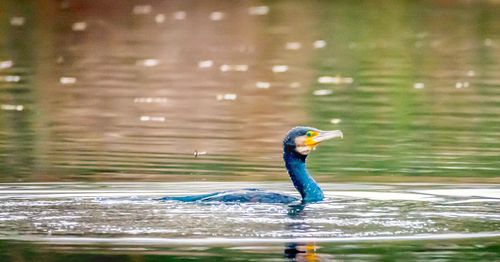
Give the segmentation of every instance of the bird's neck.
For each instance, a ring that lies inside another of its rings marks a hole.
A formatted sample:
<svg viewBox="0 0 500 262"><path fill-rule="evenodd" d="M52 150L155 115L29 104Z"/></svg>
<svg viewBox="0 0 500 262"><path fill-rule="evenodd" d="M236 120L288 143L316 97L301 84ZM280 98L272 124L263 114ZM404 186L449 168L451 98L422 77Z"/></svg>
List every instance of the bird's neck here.
<svg viewBox="0 0 500 262"><path fill-rule="evenodd" d="M309 174L307 170L305 161L307 156L302 155L298 153L294 150L284 150L284 158L285 164L291 179L295 187L299 192L302 196L303 202L314 202L323 200L324 198L323 192L317 183Z"/></svg>

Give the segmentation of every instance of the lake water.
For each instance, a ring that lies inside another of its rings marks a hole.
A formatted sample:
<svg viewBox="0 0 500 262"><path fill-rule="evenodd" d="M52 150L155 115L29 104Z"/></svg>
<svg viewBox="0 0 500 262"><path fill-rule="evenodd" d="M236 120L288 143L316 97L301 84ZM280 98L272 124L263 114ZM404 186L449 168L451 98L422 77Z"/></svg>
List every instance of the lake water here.
<svg viewBox="0 0 500 262"><path fill-rule="evenodd" d="M29 261L34 255L47 261L105 259L150 261L161 258L211 260L309 260L392 260L453 261L466 257L472 260L492 261L499 258L500 104L500 4L496 1L162 1L27 1L0 1L0 261ZM306 206L256 205L198 205L153 201L156 196L210 192L230 188L255 187L295 193L283 167L281 142L285 132L295 125L308 125L327 130L342 129L345 139L325 143L309 156L309 167L329 198L325 202Z"/></svg>
<svg viewBox="0 0 500 262"><path fill-rule="evenodd" d="M228 260L240 258L256 260L278 258L301 259L308 256L316 259L375 260L408 256L421 260L442 259L452 261L465 255L485 261L492 261L500 256L500 187L492 185L369 184L323 184L326 198L323 202L305 205L260 204L184 203L173 201L162 202L154 199L166 195L180 195L212 192L223 189L254 187L296 194L289 183L183 182L177 183L39 183L2 184L0 196L0 249L6 253L5 258L28 257L31 252L41 256L44 252L69 253L76 258L84 254L96 256L137 256L146 258L148 254L165 257L195 258L200 260L224 258ZM82 252L82 246L89 249ZM52 258L57 261L59 254ZM388 250L394 253L384 254Z"/></svg>

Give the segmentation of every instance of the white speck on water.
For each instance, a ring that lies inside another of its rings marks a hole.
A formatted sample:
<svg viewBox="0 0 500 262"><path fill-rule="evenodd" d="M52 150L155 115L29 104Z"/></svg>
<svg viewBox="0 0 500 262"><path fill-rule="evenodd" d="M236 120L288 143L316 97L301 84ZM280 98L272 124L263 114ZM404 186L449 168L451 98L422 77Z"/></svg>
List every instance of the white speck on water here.
<svg viewBox="0 0 500 262"><path fill-rule="evenodd" d="M322 40L317 40L313 42L313 47L316 49L318 49L326 47L327 44L326 41Z"/></svg>
<svg viewBox="0 0 500 262"><path fill-rule="evenodd" d="M78 80L74 77L61 77L59 80L60 83L64 85L68 85L76 83L76 80Z"/></svg>
<svg viewBox="0 0 500 262"><path fill-rule="evenodd" d="M475 75L475 71L474 70L470 70L467 72L467 76L472 77L476 76Z"/></svg>
<svg viewBox="0 0 500 262"><path fill-rule="evenodd" d="M216 96L216 98L218 101L225 100L235 100L237 99L237 95L235 94L228 93L226 94L220 94Z"/></svg>
<svg viewBox="0 0 500 262"><path fill-rule="evenodd" d="M117 133L108 132L104 134L108 137L115 138L119 138L123 137L121 134Z"/></svg>
<svg viewBox="0 0 500 262"><path fill-rule="evenodd" d="M207 153L207 151L201 151L195 150L194 152L194 156L197 157L201 155L206 155Z"/></svg>
<svg viewBox="0 0 500 262"><path fill-rule="evenodd" d="M155 22L159 24L162 23L164 23L165 19L166 18L164 14L157 14L155 17Z"/></svg>
<svg viewBox="0 0 500 262"><path fill-rule="evenodd" d="M301 86L300 82L293 82L291 83L290 83L289 87L292 88L299 88Z"/></svg>
<svg viewBox="0 0 500 262"><path fill-rule="evenodd" d="M184 11L177 11L173 13L173 18L176 20L182 20L186 19L187 15L188 14Z"/></svg>
<svg viewBox="0 0 500 262"><path fill-rule="evenodd" d="M268 82L263 82L259 81L256 83L256 87L262 89L269 89L271 86L272 85Z"/></svg>
<svg viewBox="0 0 500 262"><path fill-rule="evenodd" d="M424 83L419 83L421 82L417 83L414 83L413 87L416 89L423 89L424 87Z"/></svg>
<svg viewBox="0 0 500 262"><path fill-rule="evenodd" d="M212 12L210 15L210 20L215 21L219 21L224 19L225 18L225 14L223 12L217 11L216 12Z"/></svg>
<svg viewBox="0 0 500 262"><path fill-rule="evenodd" d="M21 79L21 77L17 75L9 75L2 77L0 75L0 81L3 78L4 81L7 82L19 82Z"/></svg>
<svg viewBox="0 0 500 262"><path fill-rule="evenodd" d="M318 83L325 84L338 84L340 81L341 80L337 77L326 76L322 76L317 79Z"/></svg>
<svg viewBox="0 0 500 262"><path fill-rule="evenodd" d="M0 61L0 69L11 68L13 65L13 61L9 60L4 60L6 61Z"/></svg>
<svg viewBox="0 0 500 262"><path fill-rule="evenodd" d="M212 60L203 60L198 62L198 67L201 68L208 68L212 67L214 63L213 62Z"/></svg>
<svg viewBox="0 0 500 262"><path fill-rule="evenodd" d="M72 25L72 30L75 31L85 31L87 27L87 23L82 21L78 22L77 22Z"/></svg>
<svg viewBox="0 0 500 262"><path fill-rule="evenodd" d="M224 64L220 66L220 71L225 72L233 71L240 72L244 72L248 70L248 65L232 65Z"/></svg>
<svg viewBox="0 0 500 262"><path fill-rule="evenodd" d="M270 9L269 8L268 6L253 6L255 7L251 7L248 9L248 13L251 15L266 15L268 14Z"/></svg>
<svg viewBox="0 0 500 262"><path fill-rule="evenodd" d="M329 95L333 93L333 91L328 89L321 89L313 91L313 95L318 96L324 96Z"/></svg>
<svg viewBox="0 0 500 262"><path fill-rule="evenodd" d="M19 26L19 27L24 25L26 20L25 19L24 17L16 16L15 16L10 19L10 24L13 26Z"/></svg>
<svg viewBox="0 0 500 262"><path fill-rule="evenodd" d="M141 65L147 67L153 67L158 65L159 64L159 60L157 59L143 59L145 60L140 60L136 63L139 65Z"/></svg>
<svg viewBox="0 0 500 262"><path fill-rule="evenodd" d="M492 46L493 42L491 39L488 38L484 40L484 45L489 47Z"/></svg>
<svg viewBox="0 0 500 262"><path fill-rule="evenodd" d="M300 42L287 42L285 46L285 49L290 50L297 50L301 49L302 45Z"/></svg>
<svg viewBox="0 0 500 262"><path fill-rule="evenodd" d="M139 97L134 99L134 103L165 103L167 102L167 98L159 97Z"/></svg>
<svg viewBox="0 0 500 262"><path fill-rule="evenodd" d="M334 118L330 120L330 123L333 124L338 124L342 121L340 120L342 119Z"/></svg>
<svg viewBox="0 0 500 262"><path fill-rule="evenodd" d="M1 107L2 110L9 111L22 111L24 110L24 106L22 105L16 105L6 104L2 104Z"/></svg>
<svg viewBox="0 0 500 262"><path fill-rule="evenodd" d="M165 117L159 116L147 116L145 115L140 117L140 121L147 122L163 122L165 121Z"/></svg>
<svg viewBox="0 0 500 262"><path fill-rule="evenodd" d="M143 15L150 14L152 10L152 6L150 5L137 5L133 7L132 12L135 15Z"/></svg>
<svg viewBox="0 0 500 262"><path fill-rule="evenodd" d="M459 89L464 88L465 88L469 87L469 83L467 82L456 82L455 84L455 88Z"/></svg>
<svg viewBox="0 0 500 262"><path fill-rule="evenodd" d="M288 66L286 65L276 65L272 67L272 71L275 73L280 73L287 72L288 70Z"/></svg>
<svg viewBox="0 0 500 262"><path fill-rule="evenodd" d="M353 79L349 77L342 77L338 76L334 77L330 76L322 76L317 79L318 83L323 84L351 84L353 81Z"/></svg>

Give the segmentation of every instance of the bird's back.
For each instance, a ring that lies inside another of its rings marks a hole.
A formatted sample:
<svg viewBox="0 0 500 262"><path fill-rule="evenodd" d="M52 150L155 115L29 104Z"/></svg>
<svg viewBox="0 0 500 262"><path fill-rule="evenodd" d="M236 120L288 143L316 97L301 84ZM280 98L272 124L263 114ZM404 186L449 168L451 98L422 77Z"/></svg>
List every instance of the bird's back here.
<svg viewBox="0 0 500 262"><path fill-rule="evenodd" d="M202 195L187 196L177 197L168 197L160 198L160 200L168 201L197 202L208 202L241 203L280 203L287 204L299 201L300 199L296 197L273 192L266 191L258 189L241 189L243 190L226 191Z"/></svg>

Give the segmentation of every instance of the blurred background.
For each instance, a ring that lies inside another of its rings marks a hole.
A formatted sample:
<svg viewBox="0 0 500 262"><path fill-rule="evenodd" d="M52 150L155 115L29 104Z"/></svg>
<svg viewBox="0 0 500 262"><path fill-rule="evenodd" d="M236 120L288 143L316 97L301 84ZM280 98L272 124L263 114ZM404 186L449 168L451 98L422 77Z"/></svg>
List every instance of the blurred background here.
<svg viewBox="0 0 500 262"><path fill-rule="evenodd" d="M500 2L496 1L113 1L58 1L2 0L0 6L0 182L61 181L178 181L221 180L250 181L289 180L281 160L282 137L294 125L308 125L327 130L342 129L345 138L322 145L310 158L309 167L319 181L416 181L499 182L500 157Z"/></svg>

